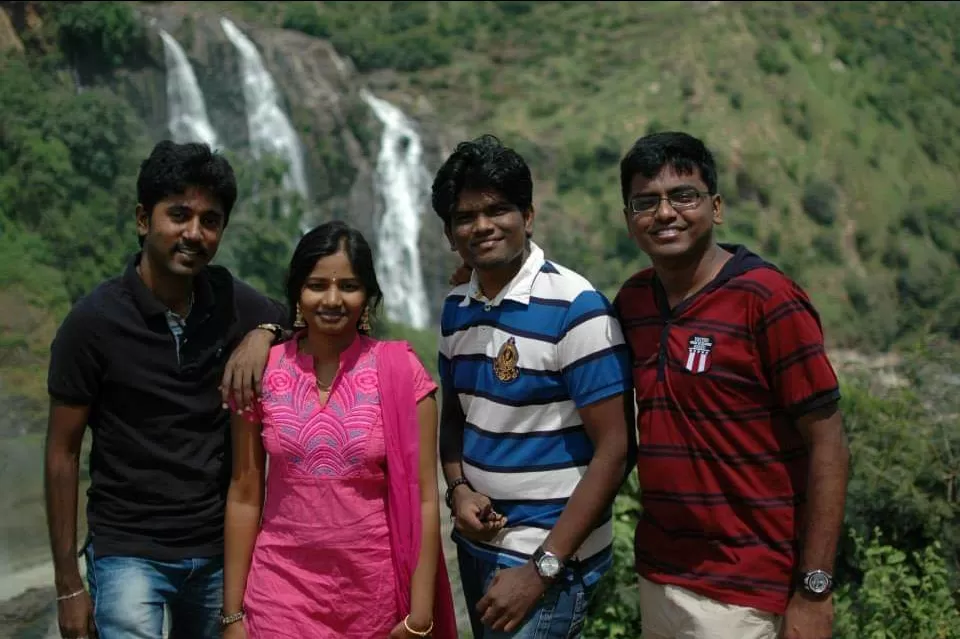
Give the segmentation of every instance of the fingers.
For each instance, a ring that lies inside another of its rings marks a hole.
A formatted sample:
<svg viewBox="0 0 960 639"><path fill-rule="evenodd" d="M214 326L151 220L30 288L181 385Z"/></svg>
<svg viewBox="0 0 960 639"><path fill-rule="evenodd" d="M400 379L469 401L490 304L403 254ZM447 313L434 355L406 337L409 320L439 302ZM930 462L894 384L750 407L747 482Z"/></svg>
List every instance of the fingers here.
<svg viewBox="0 0 960 639"><path fill-rule="evenodd" d="M242 387L243 397L243 408L245 409L252 404L255 396L255 390L257 383L255 371L246 372L243 376L244 383Z"/></svg>
<svg viewBox="0 0 960 639"><path fill-rule="evenodd" d="M462 532L480 532L484 530L484 525L479 516L479 511L473 508L465 507L458 511L455 522L455 526Z"/></svg>
<svg viewBox="0 0 960 639"><path fill-rule="evenodd" d="M222 407L225 409L229 409L230 396L233 380L233 372L232 361L228 361L227 365L226 365L220 387L222 402Z"/></svg>
<svg viewBox="0 0 960 639"><path fill-rule="evenodd" d="M244 395L244 374L238 371L232 376L232 394L235 411L240 412L246 408L246 405Z"/></svg>
<svg viewBox="0 0 960 639"><path fill-rule="evenodd" d="M253 369L252 375L253 379L252 390L253 397L251 401L256 397L262 395L262 386L263 372L267 366L265 361Z"/></svg>

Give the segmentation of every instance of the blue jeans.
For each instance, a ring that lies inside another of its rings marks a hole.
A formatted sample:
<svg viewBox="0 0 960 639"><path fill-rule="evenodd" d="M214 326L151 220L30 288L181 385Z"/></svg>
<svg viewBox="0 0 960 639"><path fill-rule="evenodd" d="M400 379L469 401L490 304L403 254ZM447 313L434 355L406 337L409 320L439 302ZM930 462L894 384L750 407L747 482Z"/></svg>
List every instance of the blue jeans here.
<svg viewBox="0 0 960 639"><path fill-rule="evenodd" d="M521 626L511 633L496 631L482 624L476 606L487 590L499 566L476 558L460 547L457 552L460 576L464 596L470 618L474 639L575 639L581 636L586 617L586 612L592 589L585 586L581 575L577 569L568 569L564 577L549 588Z"/></svg>
<svg viewBox="0 0 960 639"><path fill-rule="evenodd" d="M84 551L90 595L94 606L94 616L99 639L163 639L165 609L170 611L169 639L219 639L221 632L219 621L223 589L223 556L165 562L129 556L95 557L93 543L88 543Z"/></svg>

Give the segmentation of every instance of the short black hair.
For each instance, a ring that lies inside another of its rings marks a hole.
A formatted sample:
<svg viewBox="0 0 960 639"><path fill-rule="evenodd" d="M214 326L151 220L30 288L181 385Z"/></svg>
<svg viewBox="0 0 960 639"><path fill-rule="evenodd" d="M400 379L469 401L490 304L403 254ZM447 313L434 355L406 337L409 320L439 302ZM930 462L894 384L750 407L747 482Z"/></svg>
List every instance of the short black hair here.
<svg viewBox="0 0 960 639"><path fill-rule="evenodd" d="M666 166L671 166L679 175L691 175L697 168L710 194L717 194L717 172L714 156L701 140L684 132L668 131L649 134L638 139L622 159L620 165L620 176L623 201L625 206L630 196L630 186L635 175L640 174L649 179L654 178Z"/></svg>
<svg viewBox="0 0 960 639"><path fill-rule="evenodd" d="M376 274L371 247L360 231L339 220L333 220L320 225L303 235L295 249L289 265L286 286L286 292L291 324L295 318L301 291L307 278L313 270L320 259L334 254L343 249L347 256L354 272L364 286L367 296L367 306L371 315L375 315L382 301L382 292Z"/></svg>
<svg viewBox="0 0 960 639"><path fill-rule="evenodd" d="M495 190L519 210L524 212L530 210L533 199L533 185L531 172L523 157L512 148L504 146L498 138L487 133L473 140L460 142L438 171L432 186L432 206L437 215L448 225L461 193L465 190Z"/></svg>
<svg viewBox="0 0 960 639"><path fill-rule="evenodd" d="M149 156L141 164L137 184L138 201L150 217L155 206L164 198L184 193L189 187L201 187L207 189L216 197L223 209L225 227L237 198L238 188L234 170L227 159L203 143L189 143L179 144L169 140L163 140L155 145Z"/></svg>

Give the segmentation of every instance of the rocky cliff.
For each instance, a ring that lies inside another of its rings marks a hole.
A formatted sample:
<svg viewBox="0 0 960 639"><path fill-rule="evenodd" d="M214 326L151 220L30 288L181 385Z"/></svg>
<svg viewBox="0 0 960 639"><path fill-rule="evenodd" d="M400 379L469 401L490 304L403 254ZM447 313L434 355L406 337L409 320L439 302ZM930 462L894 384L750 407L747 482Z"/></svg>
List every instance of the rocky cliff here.
<svg viewBox="0 0 960 639"><path fill-rule="evenodd" d="M435 117L426 97L399 90L392 72L364 76L358 72L350 59L341 56L329 42L292 31L249 24L233 15L227 15L256 45L283 98L283 107L301 140L310 195L308 224L334 218L349 220L372 241L380 212L374 181L377 156L380 150L382 126L359 93L364 88L400 107L416 124L423 142L426 170L432 175L457 138L457 132L444 127ZM138 65L124 67L105 78L80 70L78 82L106 82L134 107L146 125L153 141L169 137L164 56L160 28L175 37L189 58L205 100L208 115L226 149L243 150L249 143L239 56L222 29L216 3L142 3L137 9L147 29L148 47ZM426 290L432 311L431 319L436 322L436 310L448 288L447 281L455 262L425 194L419 242Z"/></svg>

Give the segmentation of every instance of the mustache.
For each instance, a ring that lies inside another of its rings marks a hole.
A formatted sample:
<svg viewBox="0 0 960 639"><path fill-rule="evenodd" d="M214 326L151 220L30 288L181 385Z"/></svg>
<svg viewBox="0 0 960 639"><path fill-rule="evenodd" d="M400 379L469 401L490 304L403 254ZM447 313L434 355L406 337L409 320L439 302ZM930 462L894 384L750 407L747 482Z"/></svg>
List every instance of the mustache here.
<svg viewBox="0 0 960 639"><path fill-rule="evenodd" d="M172 252L187 251L194 253L200 256L205 256L206 252L201 245L194 245L182 243L177 243L172 250Z"/></svg>

